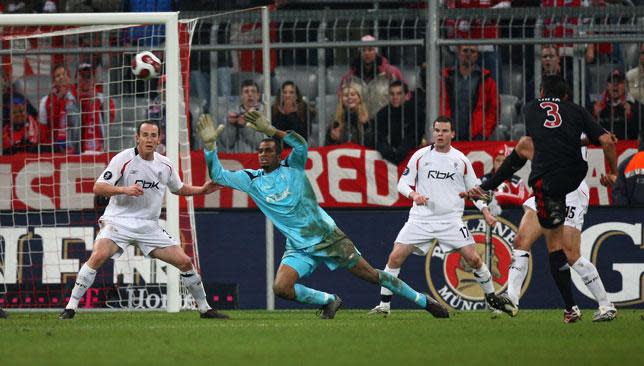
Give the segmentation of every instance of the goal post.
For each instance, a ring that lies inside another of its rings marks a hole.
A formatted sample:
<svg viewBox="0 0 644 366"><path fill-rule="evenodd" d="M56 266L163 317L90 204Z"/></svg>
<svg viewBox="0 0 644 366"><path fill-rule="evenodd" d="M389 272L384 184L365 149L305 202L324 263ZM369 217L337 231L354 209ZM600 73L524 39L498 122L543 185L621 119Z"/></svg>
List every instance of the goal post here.
<svg viewBox="0 0 644 366"><path fill-rule="evenodd" d="M186 118L185 107L187 102L183 93L181 74L182 72L180 60L180 27L177 12L171 13L90 13L34 14L0 15L0 23L4 28L11 27L20 27L38 29L34 31L26 31L21 34L10 37L0 38L8 43L20 38L28 40L39 38L54 37L75 32L83 33L83 28L87 28L87 32L95 32L99 33L107 29L114 29L153 25L161 25L165 28L163 41L157 46L149 46L163 53L163 62L165 69L165 99L164 103L165 113L165 120L166 156L180 169L182 158L180 160L180 146L185 149L186 141L180 141L180 136L189 136L185 132L180 130L182 123L185 129ZM32 253L23 254L19 251L14 250L9 240L26 240L21 234L10 230L10 226L39 226L30 222L30 213L41 216L40 220L42 226L58 226L63 227L64 223L58 223L56 219L54 224L46 224L42 218L50 210L57 211L56 203L60 201L65 194L63 191L70 188L59 186L54 182L51 189L55 192L60 188L60 194L53 193L51 199L52 204L43 206L35 206L25 205L24 221L19 219L22 214L12 214L12 218L5 220L4 224L0 221L0 238L3 242L0 252L2 254L3 268L0 274L5 281L0 281L0 298L6 290L6 279L11 277L7 270L8 256L15 255L21 258L24 254L29 258L27 262L31 263ZM91 175L95 176L96 167L106 163L117 151L109 151L106 147L105 154L89 155L82 153L75 154L71 153L62 157L49 157L38 153L37 157L30 156L25 158L25 162L30 159L37 160L38 171L52 169L51 177L69 174L65 171L58 171L55 164L50 166L42 161L47 159L69 161L76 163L81 173L77 174L83 177L87 180ZM167 265L165 274L167 302L165 307L168 312L177 312L181 309L182 303L181 289L178 270L174 266ZM181 209L178 195L166 194L165 210L166 214L166 229L174 238L181 238L182 234L180 226L180 215ZM70 273L80 263L71 259L61 259L60 263L55 263L62 273ZM8 179L0 179L0 189L15 188L17 192L21 187L15 187L18 180L9 182L10 187L4 187ZM80 235L70 228L70 235L75 238L82 236L86 241L90 236L85 229ZM14 197L10 192L9 203L5 202L4 206L11 207L12 213L16 206ZM37 254L45 258L50 258L43 245L42 253ZM52 31L48 26L59 26L66 29ZM85 250L91 250L91 243L85 243ZM110 133L108 129L105 143L107 147ZM0 210L2 210L2 200L6 195L0 195ZM111 112L108 107L106 113L109 122ZM73 194L67 193L67 199L73 200ZM24 261L20 259L17 266L24 266ZM110 89L110 82L109 77L105 89ZM30 203L38 201L38 197L46 197L43 193ZM127 52L134 53L138 50L129 48ZM128 69L129 65L119 65L124 70ZM189 223L194 225L194 217L190 217ZM34 299L34 307L48 307L38 305ZM15 275L18 281L23 280L21 276ZM153 278L165 277L160 273ZM45 269L41 267L42 275L45 276ZM191 181L184 173L184 180ZM188 199L188 207L193 202ZM122 135L123 140L130 136ZM51 187L44 187L44 192ZM66 239L54 238L59 241ZM197 253L196 245L193 252ZM64 164L68 167L74 164ZM90 166L93 170L87 172ZM87 194L87 188L82 191ZM106 98L110 98L109 91ZM26 246L31 250L30 244ZM128 132L134 132L130 128ZM43 202L49 202L46 198ZM28 180L25 184L30 185ZM8 80L12 81L10 75ZM20 270L13 268L16 272ZM4 36L0 32L0 37ZM14 171L13 176L17 176ZM0 56L4 57L6 53ZM68 211L67 215L71 216ZM41 266L45 267L46 263Z"/></svg>

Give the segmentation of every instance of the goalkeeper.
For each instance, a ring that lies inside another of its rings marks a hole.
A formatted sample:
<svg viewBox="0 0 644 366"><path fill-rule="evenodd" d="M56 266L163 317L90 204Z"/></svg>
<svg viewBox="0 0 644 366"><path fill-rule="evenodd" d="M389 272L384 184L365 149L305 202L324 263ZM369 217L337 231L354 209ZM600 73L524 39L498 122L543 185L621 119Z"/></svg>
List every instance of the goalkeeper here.
<svg viewBox="0 0 644 366"><path fill-rule="evenodd" d="M385 272L375 269L363 258L353 243L336 225L333 219L318 205L315 194L305 174L305 165L307 161L307 145L304 139L293 131L287 132L276 129L259 112L253 111L245 115L246 126L266 134L268 138L261 140L257 149L260 169L246 169L238 171L225 170L218 159L215 142L225 127L221 124L216 130L209 115L201 115L197 125L197 130L205 146L204 152L210 175L213 182L245 192L252 198L260 209L287 239L285 252L277 272L273 286L274 293L281 298L321 306L321 319L332 319L343 303L339 296L316 290L297 283L299 279L309 277L322 262L331 270L342 267L363 280L388 288L395 294L412 301L436 317L445 318L449 316L448 311L429 295L419 293L399 279ZM288 157L281 161L281 144L273 138L279 138L293 148Z"/></svg>

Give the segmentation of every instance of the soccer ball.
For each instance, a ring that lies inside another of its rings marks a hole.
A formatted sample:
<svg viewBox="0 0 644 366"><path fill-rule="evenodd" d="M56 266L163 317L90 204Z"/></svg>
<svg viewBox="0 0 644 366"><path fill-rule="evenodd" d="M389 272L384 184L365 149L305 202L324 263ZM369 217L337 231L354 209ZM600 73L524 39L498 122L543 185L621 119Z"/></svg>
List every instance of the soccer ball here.
<svg viewBox="0 0 644 366"><path fill-rule="evenodd" d="M158 77L161 71L161 62L158 57L149 51L144 51L139 53L132 59L131 66L133 74L138 78L143 80L147 80L153 78Z"/></svg>

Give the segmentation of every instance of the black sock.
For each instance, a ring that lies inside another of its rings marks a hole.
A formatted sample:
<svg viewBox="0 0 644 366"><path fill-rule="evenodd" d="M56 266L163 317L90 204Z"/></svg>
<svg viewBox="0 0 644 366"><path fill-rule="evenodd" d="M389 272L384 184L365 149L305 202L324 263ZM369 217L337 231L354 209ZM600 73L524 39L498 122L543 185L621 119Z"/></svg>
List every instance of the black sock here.
<svg viewBox="0 0 644 366"><path fill-rule="evenodd" d="M570 311L576 304L572 293L570 268L562 269L567 263L567 259L562 249L549 254L550 272L563 299L565 304L566 310Z"/></svg>
<svg viewBox="0 0 644 366"><path fill-rule="evenodd" d="M381 295L381 302L386 303L387 303L391 302L392 296L394 295Z"/></svg>

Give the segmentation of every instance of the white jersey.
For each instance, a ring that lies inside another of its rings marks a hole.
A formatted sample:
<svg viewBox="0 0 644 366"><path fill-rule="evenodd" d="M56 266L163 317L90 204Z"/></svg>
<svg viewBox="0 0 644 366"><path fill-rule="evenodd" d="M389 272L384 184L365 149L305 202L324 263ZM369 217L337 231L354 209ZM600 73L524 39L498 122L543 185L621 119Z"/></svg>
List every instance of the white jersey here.
<svg viewBox="0 0 644 366"><path fill-rule="evenodd" d="M150 161L142 159L135 147L123 151L112 158L107 167L96 182L125 187L137 184L143 188L144 194L138 197L123 195L116 195L112 196L101 220L105 219L109 221L122 221L126 219L152 220L156 223L159 218L165 192L167 186L172 192L176 192L182 188L183 184L176 169L168 158L155 152L154 159Z"/></svg>
<svg viewBox="0 0 644 366"><path fill-rule="evenodd" d="M398 184L398 189L400 193L408 197L412 190L411 186L415 186L415 191L429 198L425 205L417 205L415 201L410 211L409 219L419 221L448 221L456 219L461 220L464 209L464 200L459 197L459 193L469 190L480 183L468 158L461 152L452 146L447 153L442 153L435 150L433 145L417 150L411 158Z"/></svg>

